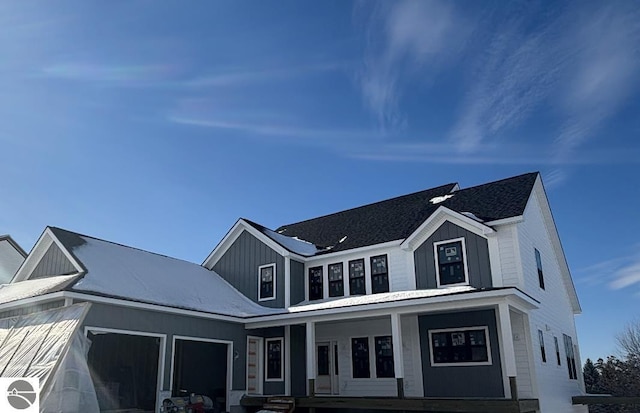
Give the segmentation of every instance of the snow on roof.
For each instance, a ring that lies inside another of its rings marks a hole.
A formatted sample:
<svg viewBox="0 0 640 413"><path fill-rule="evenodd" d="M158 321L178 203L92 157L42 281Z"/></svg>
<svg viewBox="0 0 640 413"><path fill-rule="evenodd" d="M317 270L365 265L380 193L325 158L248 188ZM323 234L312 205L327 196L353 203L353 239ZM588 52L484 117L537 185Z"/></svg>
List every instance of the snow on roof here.
<svg viewBox="0 0 640 413"><path fill-rule="evenodd" d="M475 213L469 212L461 212L461 214L467 216L467 217L472 219L478 222L482 223L485 222L474 214Z"/></svg>
<svg viewBox="0 0 640 413"><path fill-rule="evenodd" d="M458 286L445 288L403 291L380 293L370 295L354 296L319 302L313 302L305 301L295 306L290 307L289 312L294 313L354 306L407 300L440 296L465 292L475 291L476 288L468 286Z"/></svg>
<svg viewBox="0 0 640 413"><path fill-rule="evenodd" d="M283 310L266 308L256 304L240 293L215 272L193 263L101 240L89 237L78 235L85 242L72 247L73 254L81 261L87 270L87 274L72 287L75 291L92 292L110 296L161 305L230 316L251 316L272 314Z"/></svg>
<svg viewBox="0 0 640 413"><path fill-rule="evenodd" d="M49 277L23 281L10 284L6 284L0 285L0 304L8 303L22 299L43 295L49 293L63 290L68 284L78 277L78 275L64 275L62 276Z"/></svg>
<svg viewBox="0 0 640 413"><path fill-rule="evenodd" d="M266 228L262 228L263 233L290 251L302 256L312 256L325 249L318 249L314 244L296 237L290 237Z"/></svg>
<svg viewBox="0 0 640 413"><path fill-rule="evenodd" d="M429 200L430 203L435 205L436 204L441 203L454 196L453 194L448 194L441 196L437 196Z"/></svg>

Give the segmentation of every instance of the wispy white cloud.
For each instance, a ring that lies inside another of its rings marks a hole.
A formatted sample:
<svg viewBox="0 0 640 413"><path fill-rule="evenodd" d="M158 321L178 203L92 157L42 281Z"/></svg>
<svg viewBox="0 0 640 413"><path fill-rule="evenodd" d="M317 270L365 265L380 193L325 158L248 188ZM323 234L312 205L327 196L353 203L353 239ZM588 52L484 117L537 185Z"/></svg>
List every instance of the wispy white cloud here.
<svg viewBox="0 0 640 413"><path fill-rule="evenodd" d="M612 258L606 260L575 271L577 276L577 281L590 285L605 285L612 289L617 290L632 287L640 287L640 244L636 244L622 255Z"/></svg>
<svg viewBox="0 0 640 413"><path fill-rule="evenodd" d="M147 85L154 84L160 81L169 81L175 77L177 70L176 66L165 64L143 64L139 65L127 64L119 64L73 63L60 63L44 67L39 75L43 77L85 82L104 83L116 83L120 85Z"/></svg>
<svg viewBox="0 0 640 413"><path fill-rule="evenodd" d="M372 111L380 128L384 130L401 127L406 120L399 107L399 102L405 86L422 78L425 70L437 67L458 55L470 30L470 24L454 11L452 3L436 1L413 1L407 0L380 4L373 8L369 8L369 3L360 3L356 10L356 17L360 19L366 42L361 71L357 79L365 105Z"/></svg>

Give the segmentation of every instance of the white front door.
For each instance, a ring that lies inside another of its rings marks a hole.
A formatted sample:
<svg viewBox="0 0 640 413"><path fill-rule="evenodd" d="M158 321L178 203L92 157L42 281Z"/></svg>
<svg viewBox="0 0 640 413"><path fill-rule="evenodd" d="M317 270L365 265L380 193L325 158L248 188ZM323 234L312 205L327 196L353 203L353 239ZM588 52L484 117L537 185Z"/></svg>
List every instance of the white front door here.
<svg viewBox="0 0 640 413"><path fill-rule="evenodd" d="M321 342L316 344L316 367L315 394L338 394L338 377L337 354L337 342Z"/></svg>

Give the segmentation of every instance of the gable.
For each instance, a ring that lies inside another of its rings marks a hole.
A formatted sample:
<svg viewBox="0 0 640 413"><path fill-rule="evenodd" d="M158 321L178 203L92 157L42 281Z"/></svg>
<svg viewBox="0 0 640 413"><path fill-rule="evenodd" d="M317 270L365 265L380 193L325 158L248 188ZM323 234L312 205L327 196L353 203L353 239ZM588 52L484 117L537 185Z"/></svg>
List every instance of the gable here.
<svg viewBox="0 0 640 413"><path fill-rule="evenodd" d="M0 283L6 283L10 282L16 272L24 261L26 254L9 236L0 236Z"/></svg>
<svg viewBox="0 0 640 413"><path fill-rule="evenodd" d="M29 279L34 279L59 275L66 275L76 273L77 271L75 267L56 243L52 243L29 276Z"/></svg>

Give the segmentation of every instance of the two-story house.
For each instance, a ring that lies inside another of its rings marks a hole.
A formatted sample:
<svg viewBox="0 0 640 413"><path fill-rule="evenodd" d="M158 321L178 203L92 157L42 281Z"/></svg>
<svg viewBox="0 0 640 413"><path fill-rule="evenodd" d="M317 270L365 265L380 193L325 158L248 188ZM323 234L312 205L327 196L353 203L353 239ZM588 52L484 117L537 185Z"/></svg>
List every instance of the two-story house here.
<svg viewBox="0 0 640 413"><path fill-rule="evenodd" d="M55 228L47 228L8 288L0 289L0 318L15 317L25 325L37 324L36 315L91 303L68 335L78 331L91 340L87 362L100 409L129 408L157 409L162 398L183 389L216 396L226 411L262 402L261 395L289 395L299 397L301 407L395 408L400 410L477 411L482 407L503 411L585 411L571 404L571 397L584 393L574 319L580 308L540 176L532 173L469 188L451 184L272 229L242 218L236 222L201 266ZM0 344L0 368L11 363L6 341ZM8 322L3 333L10 338L16 325ZM14 339L9 342L20 352L20 343Z"/></svg>

